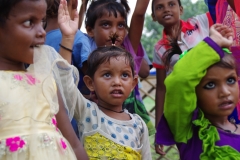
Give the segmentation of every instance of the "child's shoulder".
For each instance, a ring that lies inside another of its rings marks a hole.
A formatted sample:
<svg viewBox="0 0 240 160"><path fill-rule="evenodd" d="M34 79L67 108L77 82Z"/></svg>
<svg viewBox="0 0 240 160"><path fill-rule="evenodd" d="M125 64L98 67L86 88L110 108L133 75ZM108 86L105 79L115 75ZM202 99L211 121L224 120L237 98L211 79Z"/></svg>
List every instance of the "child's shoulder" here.
<svg viewBox="0 0 240 160"><path fill-rule="evenodd" d="M186 23L190 23L190 24L194 25L198 23L199 25L199 23L203 25L201 26L205 26L204 27L208 24L209 26L213 25L213 21L209 12L206 12L206 13L198 15L195 16L187 19L186 22Z"/></svg>

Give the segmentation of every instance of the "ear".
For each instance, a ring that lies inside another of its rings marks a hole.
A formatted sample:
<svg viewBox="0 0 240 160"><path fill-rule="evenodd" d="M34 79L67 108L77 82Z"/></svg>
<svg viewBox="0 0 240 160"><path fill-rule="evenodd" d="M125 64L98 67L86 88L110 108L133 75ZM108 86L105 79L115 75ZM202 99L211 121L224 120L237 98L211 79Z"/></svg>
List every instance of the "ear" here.
<svg viewBox="0 0 240 160"><path fill-rule="evenodd" d="M135 74L133 78L132 87L131 91L132 90L133 90L138 83L138 75Z"/></svg>
<svg viewBox="0 0 240 160"><path fill-rule="evenodd" d="M180 6L180 14L181 16L184 12L184 10L182 6Z"/></svg>
<svg viewBox="0 0 240 160"><path fill-rule="evenodd" d="M86 26L86 30L88 35L93 38L94 36L93 32L93 28L92 28L88 26Z"/></svg>
<svg viewBox="0 0 240 160"><path fill-rule="evenodd" d="M151 15L153 21L157 21L156 18L156 17L153 12Z"/></svg>
<svg viewBox="0 0 240 160"><path fill-rule="evenodd" d="M86 74L83 78L83 80L85 84L88 88L90 91L94 91L94 86L93 81L91 77L87 75Z"/></svg>

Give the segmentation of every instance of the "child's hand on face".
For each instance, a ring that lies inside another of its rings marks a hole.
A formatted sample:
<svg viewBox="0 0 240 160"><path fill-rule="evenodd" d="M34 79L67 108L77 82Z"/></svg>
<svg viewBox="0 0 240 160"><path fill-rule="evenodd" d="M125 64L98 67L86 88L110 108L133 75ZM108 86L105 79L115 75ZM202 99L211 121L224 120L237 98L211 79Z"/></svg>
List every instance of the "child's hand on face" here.
<svg viewBox="0 0 240 160"><path fill-rule="evenodd" d="M233 42L233 33L232 29L224 25L220 24L217 24L213 25L210 29L210 38L217 43L220 47L225 48L226 48L230 47Z"/></svg>
<svg viewBox="0 0 240 160"><path fill-rule="evenodd" d="M74 20L71 20L71 18L68 11L67 2L66 0L61 0L60 3L58 13L58 23L63 36L71 38L72 37L74 38L76 33L78 29L78 14L76 9L75 11Z"/></svg>

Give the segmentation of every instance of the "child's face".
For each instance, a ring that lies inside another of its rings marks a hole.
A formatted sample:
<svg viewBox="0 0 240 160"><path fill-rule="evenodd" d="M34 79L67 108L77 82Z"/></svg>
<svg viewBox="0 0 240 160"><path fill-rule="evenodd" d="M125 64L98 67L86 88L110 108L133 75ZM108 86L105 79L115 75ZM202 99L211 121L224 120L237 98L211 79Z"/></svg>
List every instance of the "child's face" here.
<svg viewBox="0 0 240 160"><path fill-rule="evenodd" d="M153 6L153 11L152 16L154 21L159 21L157 22L165 27L163 28L170 27L171 27L177 24L179 24L180 18L183 12L183 10L182 6L179 6L179 4L178 0L155 0Z"/></svg>
<svg viewBox="0 0 240 160"><path fill-rule="evenodd" d="M217 118L221 118L226 117L232 113L238 101L239 96L238 79L236 72L234 69L223 68L218 66L214 66L210 68L209 68L205 76L201 81L200 83L196 88L197 97L198 101L198 107L200 107L204 113L206 117Z"/></svg>
<svg viewBox="0 0 240 160"><path fill-rule="evenodd" d="M35 1L29 0L23 0L18 3L11 9L8 17L3 27L0 27L0 63L4 64L5 63L9 63L14 65L20 62L30 64L33 62L33 56L34 48L38 45L44 44L45 38L45 33L42 22L46 15L47 4L45 0L39 0Z"/></svg>
<svg viewBox="0 0 240 160"><path fill-rule="evenodd" d="M130 66L126 60L125 57L121 56L116 58L111 58L109 62L105 62L99 66L94 75L92 83L93 88L98 98L98 103L104 106L122 106L123 103L127 98L130 94L132 90L135 86L137 82L137 77L133 77L133 74Z"/></svg>
<svg viewBox="0 0 240 160"><path fill-rule="evenodd" d="M117 46L121 46L121 44L122 44L127 32L126 25L127 22L125 21L125 17L124 19L117 11L117 18L112 14L110 17L108 12L106 12L102 17L97 19L95 23L94 28L88 28L87 26L87 31L89 36L93 37L98 47L105 46L105 45L108 46L112 45L112 42L110 36L115 33L119 36L118 37L115 42L116 47Z"/></svg>

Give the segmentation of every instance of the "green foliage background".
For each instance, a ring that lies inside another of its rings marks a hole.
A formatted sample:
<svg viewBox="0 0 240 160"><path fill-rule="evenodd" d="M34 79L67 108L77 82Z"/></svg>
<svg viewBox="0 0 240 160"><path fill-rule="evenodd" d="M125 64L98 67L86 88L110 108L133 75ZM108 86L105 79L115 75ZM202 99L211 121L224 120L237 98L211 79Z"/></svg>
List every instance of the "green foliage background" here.
<svg viewBox="0 0 240 160"><path fill-rule="evenodd" d="M151 15L146 14L145 19L144 29L143 34L141 40L142 43L145 48L148 55L151 61L152 61L153 54L154 50L154 46L157 41L161 39L163 27L159 24L158 23L153 21ZM202 14L208 11L208 9L203 0L199 0L195 3L194 4L189 0L181 0L182 5L184 9L184 14L180 17L184 20L188 20L187 19L195 16L196 15ZM151 5L150 3L149 5Z"/></svg>

